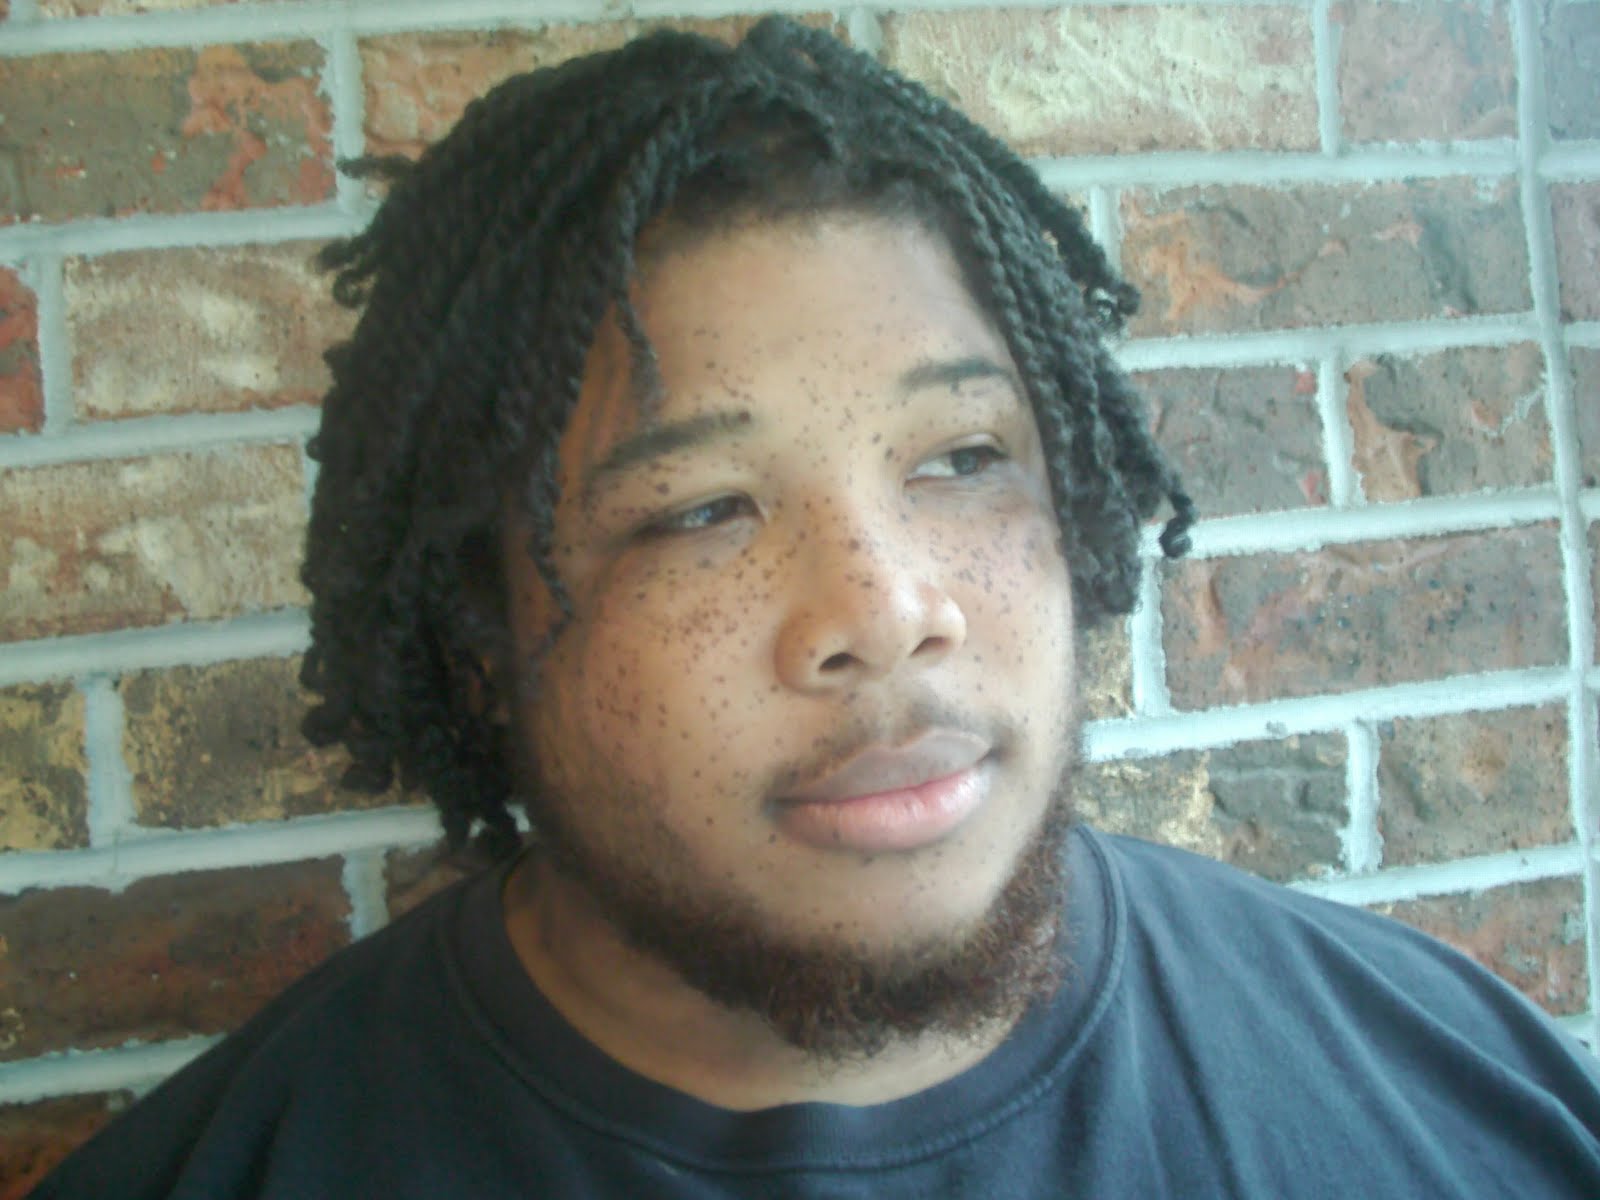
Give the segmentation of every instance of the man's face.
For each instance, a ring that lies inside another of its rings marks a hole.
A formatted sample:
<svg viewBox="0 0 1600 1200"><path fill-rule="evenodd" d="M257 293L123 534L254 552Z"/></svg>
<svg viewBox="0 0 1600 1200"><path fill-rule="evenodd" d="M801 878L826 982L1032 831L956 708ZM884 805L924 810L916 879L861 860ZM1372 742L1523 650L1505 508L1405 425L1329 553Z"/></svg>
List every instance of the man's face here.
<svg viewBox="0 0 1600 1200"><path fill-rule="evenodd" d="M511 520L505 545L513 638L527 679L513 719L536 781L533 811L558 869L628 936L672 961L725 942L721 968L671 961L694 983L751 957L840 953L862 970L908 971L950 955L989 923L1034 848L1073 756L1073 614L1036 427L1004 342L970 296L944 242L914 224L845 215L739 226L647 257L633 296L657 363L651 380L609 319L590 354L578 404L560 446L560 500L555 516L555 564L572 597L573 619L535 665L554 607L526 551L527 524Z"/></svg>

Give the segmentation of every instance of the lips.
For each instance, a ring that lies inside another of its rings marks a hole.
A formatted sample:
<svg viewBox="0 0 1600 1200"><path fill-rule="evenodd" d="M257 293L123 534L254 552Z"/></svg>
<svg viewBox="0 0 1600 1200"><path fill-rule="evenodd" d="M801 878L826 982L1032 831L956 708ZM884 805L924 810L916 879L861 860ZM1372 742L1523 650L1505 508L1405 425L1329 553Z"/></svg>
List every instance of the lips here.
<svg viewBox="0 0 1600 1200"><path fill-rule="evenodd" d="M962 772L980 762L991 750L987 740L960 730L932 730L899 747L872 746L851 756L837 769L786 794L783 802L803 804L842 803L877 794L903 791Z"/></svg>

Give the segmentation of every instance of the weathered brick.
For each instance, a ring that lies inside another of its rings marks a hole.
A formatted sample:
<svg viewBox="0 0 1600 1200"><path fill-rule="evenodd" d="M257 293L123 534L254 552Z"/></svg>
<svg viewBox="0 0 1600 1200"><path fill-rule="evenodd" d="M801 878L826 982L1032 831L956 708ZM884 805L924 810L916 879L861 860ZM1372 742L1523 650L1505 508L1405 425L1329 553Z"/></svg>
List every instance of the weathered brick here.
<svg viewBox="0 0 1600 1200"><path fill-rule="evenodd" d="M1552 184L1550 190L1558 272L1561 318L1567 321L1600 320L1600 181L1568 184Z"/></svg>
<svg viewBox="0 0 1600 1200"><path fill-rule="evenodd" d="M61 849L88 845L84 736L85 709L82 696L69 684L19 686L0 691L0 850Z"/></svg>
<svg viewBox="0 0 1600 1200"><path fill-rule="evenodd" d="M1078 650L1078 695L1083 718L1093 720L1130 716L1132 709L1131 656L1125 622L1110 618L1097 628L1084 631Z"/></svg>
<svg viewBox="0 0 1600 1200"><path fill-rule="evenodd" d="M71 1096L29 1103L0 1105L0 1200L21 1200L48 1172L132 1102L131 1092L118 1092Z"/></svg>
<svg viewBox="0 0 1600 1200"><path fill-rule="evenodd" d="M1582 487L1600 487L1600 349L1574 348L1569 352L1572 386L1572 404L1575 415L1580 449L1580 470Z"/></svg>
<svg viewBox="0 0 1600 1200"><path fill-rule="evenodd" d="M414 908L431 896L472 874L475 867L462 856L450 854L441 843L436 846L415 850L392 850L385 855L384 868L387 908L391 920Z"/></svg>
<svg viewBox="0 0 1600 1200"><path fill-rule="evenodd" d="M1292 737L1281 741L1254 741L1208 751L1185 751L1154 759L1125 759L1086 765L1078 775L1074 795L1081 815L1098 827L1189 848L1269 878L1284 880L1325 874L1339 866L1342 829L1347 820L1344 769L1346 751L1343 738L1324 734Z"/></svg>
<svg viewBox="0 0 1600 1200"><path fill-rule="evenodd" d="M1570 878L1506 885L1481 892L1428 898L1376 906L1376 912L1398 919L1452 945L1495 973L1552 1014L1565 1015L1588 1010L1588 987L1582 881Z"/></svg>
<svg viewBox="0 0 1600 1200"><path fill-rule="evenodd" d="M40 0L39 9L41 15L54 18L84 16L124 15L222 6L241 2L239 0Z"/></svg>
<svg viewBox="0 0 1600 1200"><path fill-rule="evenodd" d="M1356 362L1346 372L1348 418L1353 435L1352 460L1367 499L1390 501L1549 482L1552 469L1552 450L1544 406L1543 357L1537 345L1525 343L1506 348L1467 348L1413 358L1385 355Z"/></svg>
<svg viewBox="0 0 1600 1200"><path fill-rule="evenodd" d="M1567 739L1564 709L1553 707L1390 721L1380 727L1379 787L1380 795L1379 824L1386 864L1415 864L1563 842L1573 839L1567 784Z"/></svg>
<svg viewBox="0 0 1600 1200"><path fill-rule="evenodd" d="M365 134L368 153L415 156L450 130L469 103L511 75L552 65L573 57L616 48L649 30L667 28L696 33L728 42L737 41L760 18L749 16L709 20L623 20L570 25L549 25L537 31L496 30L491 32L402 34L364 39L360 46L365 84ZM811 15L796 18L843 33L829 15Z"/></svg>
<svg viewBox="0 0 1600 1200"><path fill-rule="evenodd" d="M1448 140L1513 136L1516 131L1514 55L1506 5L1498 0L1483 4L1428 0L1400 3L1345 0L1330 11L1339 48L1338 79L1344 136L1349 141Z"/></svg>
<svg viewBox="0 0 1600 1200"><path fill-rule="evenodd" d="M185 619L212 619L300 604L306 599L296 574L304 523L303 480L300 451L292 445L266 445L171 454L142 459L85 462L0 472L0 570L0 641L87 632Z"/></svg>
<svg viewBox="0 0 1600 1200"><path fill-rule="evenodd" d="M1552 135L1559 139L1600 138L1600 7L1592 3L1568 3L1563 0L1545 0L1542 24L1547 107Z"/></svg>
<svg viewBox="0 0 1600 1200"><path fill-rule="evenodd" d="M43 403L38 346L38 325L36 297L16 272L0 267L0 434L39 430L43 420Z"/></svg>
<svg viewBox="0 0 1600 1200"><path fill-rule="evenodd" d="M102 52L9 59L0 80L0 111L6 114L7 148L0 151L0 220L60 220L130 213L230 209L318 202L331 196L333 181L328 103L318 88L323 54L312 42Z"/></svg>
<svg viewBox="0 0 1600 1200"><path fill-rule="evenodd" d="M1321 423L1315 406L1316 376L1287 366L1236 369L1180 369L1138 374L1134 377L1149 406L1154 434L1183 476L1186 488L1203 515L1211 517L1300 507L1327 502L1327 473L1323 455Z"/></svg>
<svg viewBox="0 0 1600 1200"><path fill-rule="evenodd" d="M134 252L68 262L65 276L68 323L75 352L73 367L75 411L87 419L201 411L230 411L317 402L330 381L321 351L349 334L351 315L332 301L327 280L311 261L315 246L301 244Z"/></svg>
<svg viewBox="0 0 1600 1200"><path fill-rule="evenodd" d="M1175 703L1186 708L1333 692L1469 672L1562 663L1567 655L1561 571L1556 530L1543 525L1433 538L1333 546L1311 553L1197 560L1165 566L1163 608L1170 689Z"/></svg>
<svg viewBox="0 0 1600 1200"><path fill-rule="evenodd" d="M118 1045L130 1039L155 1040L231 1031L283 988L348 941L348 903L341 885L338 859L254 868L186 873L137 881L120 894L84 887L36 890L0 899L0 995L5 995L7 1026L0 1041L0 1060L27 1058L50 1051Z"/></svg>
<svg viewBox="0 0 1600 1200"><path fill-rule="evenodd" d="M1146 295L1133 332L1154 335L1445 317L1526 310L1531 306L1525 240L1515 182L1451 178L1365 185L1215 186L1124 193L1121 209L1125 235L1121 262L1128 276Z"/></svg>
<svg viewBox="0 0 1600 1200"><path fill-rule="evenodd" d="M134 802L140 824L182 828L267 820L401 803L399 789L376 795L339 788L338 782L349 761L341 749L314 749L300 733L300 722L313 698L298 687L298 658L234 661L207 667L183 667L130 675L118 683L125 705L124 753L133 777Z"/></svg>
<svg viewBox="0 0 1600 1200"><path fill-rule="evenodd" d="M999 10L901 14L884 19L884 59L1007 140L1025 154L1124 153L1162 149L1312 149L1318 139L1311 26L1305 10L1294 7L1214 8L1156 6L1072 7L1054 11Z"/></svg>

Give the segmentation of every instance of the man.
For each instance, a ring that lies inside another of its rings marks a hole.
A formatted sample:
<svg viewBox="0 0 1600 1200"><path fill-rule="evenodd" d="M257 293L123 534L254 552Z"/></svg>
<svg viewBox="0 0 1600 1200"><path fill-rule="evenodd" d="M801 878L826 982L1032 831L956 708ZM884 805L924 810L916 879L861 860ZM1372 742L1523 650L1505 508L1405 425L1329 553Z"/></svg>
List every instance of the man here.
<svg viewBox="0 0 1600 1200"><path fill-rule="evenodd" d="M923 92L821 34L772 20L735 50L673 34L511 81L480 102L414 170L386 163L394 189L368 231L327 255L362 325L334 355L305 575L315 597L307 682L325 698L308 731L351 748L355 785L385 787L393 770L435 797L453 843L478 835L504 862L336 958L136 1108L42 1186L42 1197L982 1196L1600 1196L1600 1091L1594 1066L1509 989L1420 934L1164 849L1072 827L1075 632L1133 605L1140 526L1165 496L1175 508L1162 548L1181 554L1192 513L1101 340L1134 306L1077 219L1001 146ZM525 804L534 836L521 852L507 803Z"/></svg>

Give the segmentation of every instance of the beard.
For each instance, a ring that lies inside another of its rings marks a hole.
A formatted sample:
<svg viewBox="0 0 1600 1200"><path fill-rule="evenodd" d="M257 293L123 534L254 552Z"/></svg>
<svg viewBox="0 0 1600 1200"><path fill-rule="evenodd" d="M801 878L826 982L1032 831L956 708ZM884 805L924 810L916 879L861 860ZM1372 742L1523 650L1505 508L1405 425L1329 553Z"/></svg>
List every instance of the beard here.
<svg viewBox="0 0 1600 1200"><path fill-rule="evenodd" d="M976 1041L1054 995L1064 974L1065 850L1073 822L1070 788L1077 730L1064 730L1062 759L1050 800L1001 888L983 913L968 926L878 949L841 936L789 934L747 894L706 881L681 836L659 821L648 822L624 843L597 834L588 797L564 795L542 782L530 762L519 770L535 834L533 852L580 890L630 947L672 969L689 985L726 1008L754 1013L783 1040L823 1064L870 1059L892 1043L934 1036L955 1043ZM591 777L607 800L649 813L648 799L609 769Z"/></svg>

